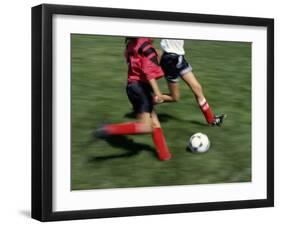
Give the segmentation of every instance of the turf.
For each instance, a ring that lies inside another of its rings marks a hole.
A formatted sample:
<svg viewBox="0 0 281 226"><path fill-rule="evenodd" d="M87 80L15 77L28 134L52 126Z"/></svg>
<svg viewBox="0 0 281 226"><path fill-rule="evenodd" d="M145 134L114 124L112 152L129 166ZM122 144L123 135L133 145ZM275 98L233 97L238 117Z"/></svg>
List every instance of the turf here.
<svg viewBox="0 0 281 226"><path fill-rule="evenodd" d="M208 126L190 90L182 81L180 82L181 100L177 103L165 103L156 107L168 144L173 155L172 160L163 162L157 159L151 137L150 135L128 136L118 136L103 140L93 139L92 135L94 130L103 123L114 123L134 120L131 111L131 106L127 98L125 90L127 74L127 66L123 58L124 44L124 39L120 37L97 36L73 34L71 38L72 58L72 115L71 186L72 190L131 187L201 184L243 182L251 181L251 43L190 40L186 40L186 57L193 67L193 71L202 85L209 103L215 113L225 113L229 116L221 128ZM206 154L195 154L186 149L189 137L196 132L202 132L207 134L211 142L211 148ZM162 79L158 81L162 92L167 92L166 80ZM159 47L159 40L155 39L155 46Z"/></svg>

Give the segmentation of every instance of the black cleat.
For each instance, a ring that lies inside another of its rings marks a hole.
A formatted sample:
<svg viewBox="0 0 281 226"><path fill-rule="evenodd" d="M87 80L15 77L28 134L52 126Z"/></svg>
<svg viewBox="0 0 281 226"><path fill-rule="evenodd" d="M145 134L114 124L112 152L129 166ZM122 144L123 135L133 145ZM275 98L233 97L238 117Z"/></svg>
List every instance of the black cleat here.
<svg viewBox="0 0 281 226"><path fill-rule="evenodd" d="M93 136L95 138L99 138L101 139L109 137L109 135L107 131L106 131L104 126L101 126L99 127L94 131Z"/></svg>
<svg viewBox="0 0 281 226"><path fill-rule="evenodd" d="M223 123L227 116L226 114L223 114L215 116L214 120L211 125L214 126L222 126Z"/></svg>

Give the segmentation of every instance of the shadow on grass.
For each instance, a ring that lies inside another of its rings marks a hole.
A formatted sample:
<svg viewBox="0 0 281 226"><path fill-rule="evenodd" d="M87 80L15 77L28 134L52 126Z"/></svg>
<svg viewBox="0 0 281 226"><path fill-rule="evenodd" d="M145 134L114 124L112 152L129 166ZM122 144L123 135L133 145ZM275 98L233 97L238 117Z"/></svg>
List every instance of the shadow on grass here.
<svg viewBox="0 0 281 226"><path fill-rule="evenodd" d="M166 122L170 120L181 121L185 121L181 119L172 115L165 113L157 113L158 117L161 123L162 122ZM124 117L132 119L135 119L136 117L135 113L133 112L129 112L125 114Z"/></svg>
<svg viewBox="0 0 281 226"><path fill-rule="evenodd" d="M208 124L200 121L192 120L188 120L188 123L195 124L195 125L206 126L204 127L209 126Z"/></svg>
<svg viewBox="0 0 281 226"><path fill-rule="evenodd" d="M112 136L110 137L102 139L112 147L121 148L127 152L124 152L126 153L103 156L93 157L88 160L92 162L94 161L96 162L109 160L119 158L126 158L134 156L139 154L140 152L145 151L149 151L155 154L156 155L154 148L153 148L149 145L135 142L134 140L129 138L125 136Z"/></svg>
<svg viewBox="0 0 281 226"><path fill-rule="evenodd" d="M180 122L184 122L193 124L203 126L208 126L208 124L200 121L192 120L188 120L188 116L186 120L182 119L166 113L158 113L158 117L161 123L164 122L169 122L167 121L172 120ZM137 117L136 116L134 112L129 112L125 114L124 117L133 119Z"/></svg>

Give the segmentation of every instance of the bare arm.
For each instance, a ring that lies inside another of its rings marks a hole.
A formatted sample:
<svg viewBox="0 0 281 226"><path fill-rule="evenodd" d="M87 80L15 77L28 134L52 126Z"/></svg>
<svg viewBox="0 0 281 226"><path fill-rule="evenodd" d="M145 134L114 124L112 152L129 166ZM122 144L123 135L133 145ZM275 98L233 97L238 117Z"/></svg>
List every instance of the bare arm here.
<svg viewBox="0 0 281 226"><path fill-rule="evenodd" d="M158 103L162 103L164 101L162 97L162 94L157 83L155 79L150 79L149 82L150 86L151 86L153 91L155 95L155 101Z"/></svg>
<svg viewBox="0 0 281 226"><path fill-rule="evenodd" d="M151 86L153 91L156 96L161 96L162 94L157 83L155 79L150 79L149 82L150 86Z"/></svg>

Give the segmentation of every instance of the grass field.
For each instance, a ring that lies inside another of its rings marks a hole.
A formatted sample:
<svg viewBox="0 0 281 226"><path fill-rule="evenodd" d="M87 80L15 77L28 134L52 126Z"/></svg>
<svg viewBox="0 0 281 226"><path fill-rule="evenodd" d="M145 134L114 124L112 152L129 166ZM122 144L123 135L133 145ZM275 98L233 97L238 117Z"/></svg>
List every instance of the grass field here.
<svg viewBox="0 0 281 226"><path fill-rule="evenodd" d="M127 75L127 67L123 58L124 44L124 38L116 37L81 35L72 35L72 135L71 166L72 190L107 188L200 184L242 182L251 181L251 43L189 40L186 41L186 56L203 88L209 103L215 113L225 113L229 116L221 128L208 126L191 92L181 80L181 100L177 103L165 103L156 107L168 144L173 155L172 160L163 162L157 159L151 137L150 135L112 137L106 140L96 140L92 138L92 134L96 127L104 122L115 123L134 120L131 112L132 108L127 98L125 90ZM207 134L211 142L211 149L206 154L194 154L186 149L188 139L194 132L202 132ZM162 92L167 92L166 80L162 79L159 81ZM159 48L159 40L155 39L155 46Z"/></svg>

